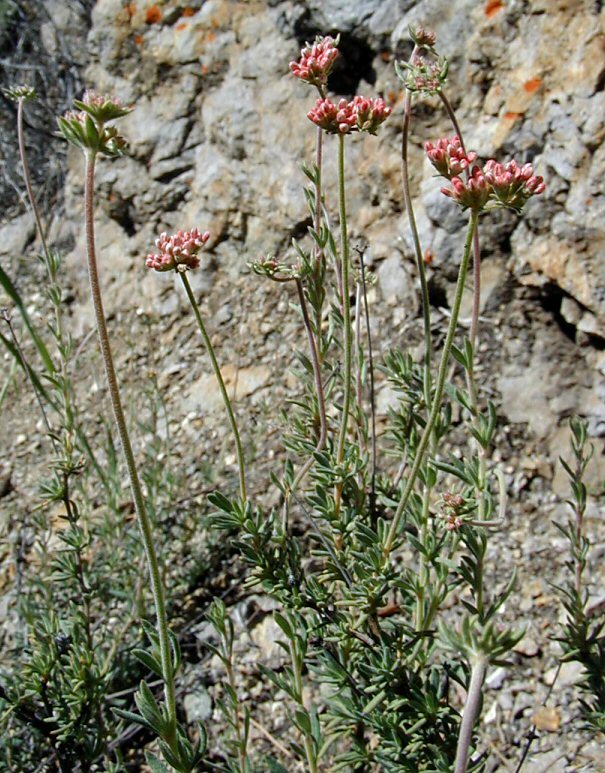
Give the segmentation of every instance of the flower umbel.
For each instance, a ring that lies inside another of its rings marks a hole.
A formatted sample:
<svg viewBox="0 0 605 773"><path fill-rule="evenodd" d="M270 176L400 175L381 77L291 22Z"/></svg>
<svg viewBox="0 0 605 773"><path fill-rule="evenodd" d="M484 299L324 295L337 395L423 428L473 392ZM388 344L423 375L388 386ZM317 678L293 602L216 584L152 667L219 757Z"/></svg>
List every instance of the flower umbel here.
<svg viewBox="0 0 605 773"><path fill-rule="evenodd" d="M425 142L424 147L430 161L440 175L450 179L455 176L459 176L463 172L467 170L477 157L477 152L471 152L465 153L459 137L456 135L451 138L441 138L435 143Z"/></svg>
<svg viewBox="0 0 605 773"><path fill-rule="evenodd" d="M395 62L396 74L404 84L407 90L413 93L419 93L430 96L439 92L445 83L448 75L449 65L446 59L442 57L431 59L421 55L417 55L412 62Z"/></svg>
<svg viewBox="0 0 605 773"><path fill-rule="evenodd" d="M387 106L382 98L373 99L356 96L352 103L356 118L356 126L359 131L366 131L371 134L376 134L378 126L384 122L392 112L392 108Z"/></svg>
<svg viewBox="0 0 605 773"><path fill-rule="evenodd" d="M490 200L497 206L507 207L519 212L531 196L542 194L546 188L542 176L534 176L532 164L527 163L521 167L513 160L503 165L492 159L487 162L483 170L486 179L491 187L491 193Z"/></svg>
<svg viewBox="0 0 605 773"><path fill-rule="evenodd" d="M57 119L60 132L67 141L87 152L100 153L106 156L114 157L122 154L127 144L125 138L119 134L116 128L105 124L123 116L130 112L131 108L125 107L116 99L108 96L101 96L89 90L84 95L83 100L74 100L74 105L78 108L78 112L69 111Z"/></svg>
<svg viewBox="0 0 605 773"><path fill-rule="evenodd" d="M102 95L97 93L92 90L87 90L84 94L82 100L74 100L74 105L79 109L90 115L94 120L101 124L121 117L131 112L132 108L124 106L117 98L109 95Z"/></svg>
<svg viewBox="0 0 605 773"><path fill-rule="evenodd" d="M451 178L451 189L445 187L441 188L441 192L445 195L451 198L464 209L469 209L478 212L484 209L488 201L491 191L491 187L487 181L483 172L479 167L474 165L466 181L456 176Z"/></svg>
<svg viewBox="0 0 605 773"><path fill-rule="evenodd" d="M337 105L327 98L317 100L316 106L306 115L311 121L329 133L340 134L345 134L355 131L366 131L374 135L378 127L388 118L392 111L381 98L373 99L357 96L349 102L342 98Z"/></svg>
<svg viewBox="0 0 605 773"><path fill-rule="evenodd" d="M5 95L10 99L14 101L24 100L27 101L34 100L37 96L34 88L27 85L23 85L19 86L13 87L4 90Z"/></svg>
<svg viewBox="0 0 605 773"><path fill-rule="evenodd" d="M471 166L478 156L474 151L468 152L463 149L460 138L456 135L451 138L440 138L434 143L426 141L424 148L430 161L440 175L450 180L452 188L441 188L441 192L452 199L464 209L471 209L478 212L485 208L505 207L520 212L530 197L544 193L545 185L542 177L534 175L533 166L528 163L521 166L512 160L503 165L492 159L487 162L482 169L478 165ZM461 178L462 173L466 173L465 179Z"/></svg>
<svg viewBox="0 0 605 773"><path fill-rule="evenodd" d="M418 26L415 28L409 27L409 32L411 40L420 48L432 48L436 42L436 34L432 31L426 30L423 26Z"/></svg>
<svg viewBox="0 0 605 773"><path fill-rule="evenodd" d="M305 82L316 86L320 89L327 84L328 76L338 55L338 36L335 40L330 36L322 37L318 36L312 45L308 44L301 51L301 60L290 62L289 67L294 76Z"/></svg>
<svg viewBox="0 0 605 773"><path fill-rule="evenodd" d="M211 236L209 232L200 232L197 228L190 231L180 231L170 236L164 231L155 242L159 254L149 254L146 259L146 266L160 272L175 270L181 272L199 267L199 261L198 254Z"/></svg>

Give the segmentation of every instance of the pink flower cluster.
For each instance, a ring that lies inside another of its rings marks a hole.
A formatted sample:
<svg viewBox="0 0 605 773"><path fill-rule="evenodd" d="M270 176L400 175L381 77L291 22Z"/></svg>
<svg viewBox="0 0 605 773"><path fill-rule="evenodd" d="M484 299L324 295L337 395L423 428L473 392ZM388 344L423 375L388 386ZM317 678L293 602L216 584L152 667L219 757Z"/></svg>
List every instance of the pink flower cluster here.
<svg viewBox="0 0 605 773"><path fill-rule="evenodd" d="M542 177L534 175L532 164L526 164L521 167L513 160L503 165L493 160L489 160L482 169L478 165L470 166L477 157L476 152L466 152L463 148L460 139L457 135L450 138L440 138L436 143L426 142L425 149L429 159L439 174L451 181L451 188L441 188L442 193L451 198L464 209L468 208L478 212L488 205L505 207L520 211L531 196L543 193L546 188ZM466 173L465 180L459 175Z"/></svg>
<svg viewBox="0 0 605 773"><path fill-rule="evenodd" d="M504 165L489 159L484 168L485 179L491 187L493 198L504 206L520 210L529 198L533 195L538 195L544 192L545 186L542 176L534 176L532 165L528 163L520 167L513 159Z"/></svg>
<svg viewBox="0 0 605 773"><path fill-rule="evenodd" d="M102 95L90 89L85 91L81 101L86 105L90 107L101 107L109 103L117 107L121 107L120 101L116 98L109 95Z"/></svg>
<svg viewBox="0 0 605 773"><path fill-rule="evenodd" d="M459 137L456 135L451 138L441 138L435 143L427 142L423 145L429 159L439 174L449 179L462 173L477 159L477 153L473 152L466 153L463 148Z"/></svg>
<svg viewBox="0 0 605 773"><path fill-rule="evenodd" d="M292 73L298 78L305 82L318 87L326 86L328 76L338 55L337 45L338 41L329 36L317 38L314 44L305 46L301 51L301 57L299 61L292 61L289 66Z"/></svg>
<svg viewBox="0 0 605 773"><path fill-rule="evenodd" d="M375 135L378 128L391 114L392 108L387 106L382 98L373 99L356 96L351 102L341 98L337 106L328 98L318 99L315 107L306 115L311 121L329 133L346 134L352 131L364 131Z"/></svg>
<svg viewBox="0 0 605 773"><path fill-rule="evenodd" d="M490 197L491 189L482 170L476 164L472 169L466 180L456 176L451 178L451 182L452 188L441 187L441 192L445 195L451 198L464 209L470 209L477 212L484 209Z"/></svg>
<svg viewBox="0 0 605 773"><path fill-rule="evenodd" d="M461 495L457 494L446 493L443 497L444 509L444 513L443 514L446 520L445 528L449 531L458 531L463 524L463 520L461 516L461 512L464 506L464 501Z"/></svg>
<svg viewBox="0 0 605 773"><path fill-rule="evenodd" d="M209 232L201 233L197 228L190 231L179 231L169 237L164 231L155 242L160 254L149 254L146 259L146 266L160 272L173 270L181 271L197 268L199 264L198 252L204 247L210 236Z"/></svg>

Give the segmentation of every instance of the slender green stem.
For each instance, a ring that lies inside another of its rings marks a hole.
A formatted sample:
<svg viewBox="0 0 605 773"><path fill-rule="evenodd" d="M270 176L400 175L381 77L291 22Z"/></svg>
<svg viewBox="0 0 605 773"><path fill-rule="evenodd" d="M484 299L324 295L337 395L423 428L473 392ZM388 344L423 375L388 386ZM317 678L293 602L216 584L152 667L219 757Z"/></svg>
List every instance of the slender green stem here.
<svg viewBox="0 0 605 773"><path fill-rule="evenodd" d="M245 503L247 496L245 476L245 469L243 453L239 432L229 396L214 351L212 344L205 327L188 279L186 272L178 272L181 279L191 306L194 312L199 329L210 358L212 367L221 393L228 416L236 448L239 472L240 495L243 503Z"/></svg>
<svg viewBox="0 0 605 773"><path fill-rule="evenodd" d="M425 350L424 363L424 387L427 410L430 404L431 386L432 342L431 330L430 301L424 259L414 212L409 181L409 168L408 155L409 139L412 111L412 93L406 89L403 113L401 154L402 168L402 183L405 207L414 245L414 250L417 269L421 287ZM410 58L410 64L415 61L419 49L415 45Z"/></svg>
<svg viewBox="0 0 605 773"><path fill-rule="evenodd" d="M477 655L472 664L470 681L459 734L454 769L454 773L466 773L470 748L472 740L473 729L480 709L483 685L488 663L487 659L482 655Z"/></svg>
<svg viewBox="0 0 605 773"><path fill-rule="evenodd" d="M139 477L123 410L107 329L97 266L94 226L94 180L96 153L90 150L86 156L85 199L85 218L88 266L91 295L94 309L102 356L114 415L127 467L136 512L147 560L156 612L160 654L167 714L170 730L166 741L172 746L176 741L176 706L173 667L169 639L168 624L163 587L153 539L152 526L147 513Z"/></svg>
<svg viewBox="0 0 605 773"><path fill-rule="evenodd" d="M431 410L417 449L413 465L411 469L400 501L394 516L384 548L384 554L387 558L392 549L405 508L412 493L431 435L434 426L438 416L444 391L449 358L455 334L470 256L473 234L476 227L478 216L477 211L472 211L469 223L463 255L460 266L450 321L442 354Z"/></svg>
<svg viewBox="0 0 605 773"><path fill-rule="evenodd" d="M295 683L296 699L299 705L304 709L302 673L302 659L297 651L295 641L289 640L289 647L293 674ZM305 732L303 735L303 743L307 760L309 773L317 773L317 763L314 740Z"/></svg>
<svg viewBox="0 0 605 773"><path fill-rule="evenodd" d="M315 337L313 330L304 293L304 289L300 279L296 279L296 284L301 311L309 345L310 357L313 369L315 390L318 410L319 424L319 434L314 453L318 453L324 449L327 436L327 426L325 398L321 374L321 368L319 354L319 333ZM307 460L294 479L284 499L283 514L284 533L286 532L289 504L292 497L316 460L312 454Z"/></svg>
<svg viewBox="0 0 605 773"><path fill-rule="evenodd" d="M322 341L322 324L324 291L322 286L325 268L323 248L316 244L315 253L315 273L313 279L316 285L315 332L317 339L317 351L320 365L323 361L324 352ZM323 130L317 126L316 141L316 160L314 228L315 232L319 237L322 221L322 175L323 153Z"/></svg>
<svg viewBox="0 0 605 773"><path fill-rule="evenodd" d="M46 259L47 270L49 271L49 279L53 280L50 274L50 255L42 226L39 210L35 200L31 183L31 177L27 160L24 137L23 124L23 110L26 99L22 97L18 99L17 118L17 130L20 158L23 170L23 175L29 201L35 220L38 232Z"/></svg>
<svg viewBox="0 0 605 773"><path fill-rule="evenodd" d="M17 119L17 130L19 153L29 203L35 220L38 233L43 249L47 274L49 282L49 294L53 304L55 315L55 327L54 334L58 346L61 365L61 385L60 390L63 404L67 436L71 435L74 430L74 419L67 379L67 368L65 342L60 306L62 298L62 292L56 281L57 262L52 257L46 240L38 207L34 196L26 150L23 123L25 98L21 96L18 100ZM57 290L56 294L52 292L53 287ZM69 436L67 442L70 443Z"/></svg>
<svg viewBox="0 0 605 773"><path fill-rule="evenodd" d="M341 423L338 439L337 452L337 464L341 465L344 459L350 409L352 385L352 369L351 365L352 337L349 289L349 244L348 239L345 188L345 166L344 157L345 139L344 135L339 135L338 168L339 197L340 235L340 246L342 293L343 332L344 336L343 347L343 401ZM336 488L335 506L336 514L339 514L342 491L342 482Z"/></svg>
<svg viewBox="0 0 605 773"><path fill-rule="evenodd" d="M473 302L470 329L469 330L469 339L473 347L475 347L477 337L479 317L481 292L480 248L479 237L479 230L477 227L473 236ZM440 90L439 96L452 123L454 130L459 137L462 149L466 155L466 148L464 142L462 131L452 106L444 92ZM467 178L470 174L470 167L467 171Z"/></svg>
<svg viewBox="0 0 605 773"><path fill-rule="evenodd" d="M372 341L365 269L363 252L360 252L360 262L361 280L363 295L363 305L365 317L365 323L367 339L370 392L371 430L371 456L370 511L373 518L375 513L376 495L377 451L376 412L374 367Z"/></svg>
<svg viewBox="0 0 605 773"><path fill-rule="evenodd" d="M473 298L469 336L473 354L473 359L466 370L466 379L472 413L471 421L474 427L478 430L478 393L475 376L474 360L478 331L481 294L481 255L479 237L479 230L477 226L473 235ZM479 460L479 484L476 490L476 494L478 509L478 520L485 520L485 497L484 493L487 461L487 451L477 440L476 447ZM453 108L444 91L439 91L439 96L450 119L453 127L460 140L461 147L465 154L467 153L462 132ZM470 175L470 169L466 169L467 179Z"/></svg>

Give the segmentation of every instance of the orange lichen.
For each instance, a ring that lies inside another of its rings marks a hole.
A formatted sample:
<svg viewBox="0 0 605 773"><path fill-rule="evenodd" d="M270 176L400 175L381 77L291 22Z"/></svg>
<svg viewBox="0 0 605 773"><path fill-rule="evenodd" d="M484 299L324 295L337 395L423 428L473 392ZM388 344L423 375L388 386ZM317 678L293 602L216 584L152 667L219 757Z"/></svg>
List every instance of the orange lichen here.
<svg viewBox="0 0 605 773"><path fill-rule="evenodd" d="M509 112L504 112L503 119L513 121L517 120L522 117L522 114L517 112Z"/></svg>
<svg viewBox="0 0 605 773"><path fill-rule="evenodd" d="M151 5L146 11L146 16L145 20L148 25L152 24L157 23L161 21L162 16L160 8L156 5Z"/></svg>
<svg viewBox="0 0 605 773"><path fill-rule="evenodd" d="M503 9L505 3L501 0L487 0L485 7L485 14L487 18L491 18L496 15L499 11Z"/></svg>
<svg viewBox="0 0 605 773"><path fill-rule="evenodd" d="M207 42L214 42L216 39L216 33L212 31L209 31L206 37Z"/></svg>
<svg viewBox="0 0 605 773"><path fill-rule="evenodd" d="M187 28L188 28L189 25L185 22L182 22L175 25L175 30L177 31L181 31Z"/></svg>
<svg viewBox="0 0 605 773"><path fill-rule="evenodd" d="M525 92L530 94L536 92L540 88L542 84L542 80L536 77L529 80L524 83L523 86Z"/></svg>
<svg viewBox="0 0 605 773"><path fill-rule="evenodd" d="M143 43L143 36L139 34L135 34L137 35L134 35L134 41L137 46L141 46Z"/></svg>
<svg viewBox="0 0 605 773"><path fill-rule="evenodd" d="M193 7L187 7L183 9L181 16L186 17L190 17L194 15L195 15L196 11Z"/></svg>

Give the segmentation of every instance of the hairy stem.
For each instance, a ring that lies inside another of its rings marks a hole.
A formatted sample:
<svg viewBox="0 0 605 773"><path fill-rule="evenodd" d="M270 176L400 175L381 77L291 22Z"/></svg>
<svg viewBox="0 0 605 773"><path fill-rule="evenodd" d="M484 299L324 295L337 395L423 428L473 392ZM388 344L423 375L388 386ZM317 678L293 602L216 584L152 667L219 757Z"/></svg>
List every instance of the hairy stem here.
<svg viewBox="0 0 605 773"><path fill-rule="evenodd" d="M444 391L449 358L455 335L471 250L472 239L479 213L473 211L470 218L463 255L459 270L455 296L448 329L442 355L430 413L417 449L413 465L411 469L400 501L394 516L384 548L385 558L390 554L405 508L411 495L427 449L433 428L438 416Z"/></svg>
<svg viewBox="0 0 605 773"><path fill-rule="evenodd" d="M454 773L466 773L470 748L472 740L473 729L478 715L482 696L482 690L488 663L487 659L481 655L477 655L472 665L470 681L459 734L454 769Z"/></svg>
<svg viewBox="0 0 605 773"><path fill-rule="evenodd" d="M301 280L296 278L296 286L305 329L309 345L310 357L313 370L319 422L319 434L314 453L318 453L324 449L327 436L327 427L325 398L321 374L321 369L319 353L320 344L318 343L320 334L314 335ZM284 531L287 524L288 509L290 500L311 468L315 460L312 454L295 477L284 500L283 515Z"/></svg>
<svg viewBox="0 0 605 773"><path fill-rule="evenodd" d="M207 332L189 282L186 272L178 272L197 321L198 326L211 361L212 368L217 381L228 416L236 448L236 453L238 462L240 495L243 504L247 497L245 475L245 467L242 447L237 424L230 400L212 344Z"/></svg>
<svg viewBox="0 0 605 773"><path fill-rule="evenodd" d="M86 156L85 199L85 218L88 268L91 294L95 315L101 350L114 415L127 467L136 512L147 560L156 612L160 654L167 714L169 725L169 736L165 740L172 746L176 741L176 706L173 667L169 639L168 625L163 586L154 544L152 526L147 513L139 477L123 410L107 329L97 266L94 226L94 180L96 153L90 150Z"/></svg>
<svg viewBox="0 0 605 773"><path fill-rule="evenodd" d="M17 130L20 160L22 165L24 180L30 205L34 216L38 232L46 259L47 270L49 271L49 280L53 279L50 273L50 255L42 226L39 210L35 200L31 183L31 177L27 160L24 137L23 124L23 113L25 97L18 98L17 121Z"/></svg>
<svg viewBox="0 0 605 773"><path fill-rule="evenodd" d="M345 139L344 135L339 135L338 170L339 192L340 240L343 328L344 339L343 344L343 401L341 423L338 439L337 452L337 464L341 465L344 459L347 432L350 409L352 384L351 360L352 342L351 320L349 290L349 244L348 240L344 172L345 168L344 155ZM340 509L343 485L341 481L336 488L335 509L337 516Z"/></svg>
<svg viewBox="0 0 605 773"><path fill-rule="evenodd" d="M366 280L365 265L362 251L360 257L361 281L363 296L363 304L367 339L368 353L368 362L370 385L371 436L371 458L370 511L373 518L375 509L376 499L377 450L376 413L374 367L372 342Z"/></svg>
<svg viewBox="0 0 605 773"><path fill-rule="evenodd" d="M424 389L427 408L430 404L432 348L430 309L430 301L423 254L416 222L412 201L409 182L409 172L408 151L412 109L412 93L406 89L403 116L401 153L402 171L402 183L405 207L414 245L414 250L417 269L421 287L423 317L424 327ZM415 46L409 61L413 63L417 55L419 47Z"/></svg>
<svg viewBox="0 0 605 773"><path fill-rule="evenodd" d="M473 236L473 303L469 336L470 343L475 347L477 337L480 305L481 289L480 253L479 232L477 227ZM439 96L452 123L454 130L459 137L462 149L466 155L466 149L461 129L452 106L444 92L440 90ZM470 173L470 169L467 169L467 178Z"/></svg>

